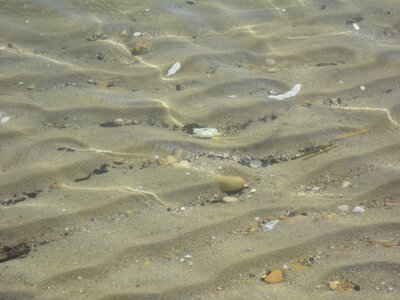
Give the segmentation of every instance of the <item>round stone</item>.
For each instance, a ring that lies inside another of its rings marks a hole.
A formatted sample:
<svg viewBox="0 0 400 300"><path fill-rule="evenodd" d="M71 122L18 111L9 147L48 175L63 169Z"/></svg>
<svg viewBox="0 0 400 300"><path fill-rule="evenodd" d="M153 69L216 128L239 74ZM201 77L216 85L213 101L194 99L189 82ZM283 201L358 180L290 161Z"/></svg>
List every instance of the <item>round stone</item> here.
<svg viewBox="0 0 400 300"><path fill-rule="evenodd" d="M251 160L250 163L250 167L253 168L258 168L262 166L262 162L259 160Z"/></svg>
<svg viewBox="0 0 400 300"><path fill-rule="evenodd" d="M283 281L284 279L283 273L280 269L276 269L267 275L264 279L265 282L271 284L279 283Z"/></svg>
<svg viewBox="0 0 400 300"><path fill-rule="evenodd" d="M349 210L349 206L345 205L339 205L337 209L338 212L348 212Z"/></svg>

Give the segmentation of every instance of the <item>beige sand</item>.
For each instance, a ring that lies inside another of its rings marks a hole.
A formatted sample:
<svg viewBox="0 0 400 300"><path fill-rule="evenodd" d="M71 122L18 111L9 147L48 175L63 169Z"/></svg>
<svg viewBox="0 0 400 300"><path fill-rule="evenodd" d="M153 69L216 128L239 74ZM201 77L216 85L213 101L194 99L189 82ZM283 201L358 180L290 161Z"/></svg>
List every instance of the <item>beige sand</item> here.
<svg viewBox="0 0 400 300"><path fill-rule="evenodd" d="M399 134L400 112L400 7L397 0L374 1L370 0L246 0L150 0L146 1L110 0L2 0L0 5L0 113L11 118L0 126L0 241L4 247L23 242L32 249L28 253L0 263L0 299L398 299L400 295L399 209L400 193ZM238 202L224 203L220 200L227 195L219 190L215 175L241 176L249 186L235 196ZM223 135L212 139L197 139L181 129L182 125L195 123L220 130ZM268 97L269 93L286 93L297 83L303 86L297 96L280 101ZM275 268L284 271L284 282L268 285L261 279ZM267 167L249 168L246 158L265 159L272 155L278 163ZM260 229L267 221L279 218L281 222L270 232ZM168 70L177 61L183 66L175 75L167 77ZM301 149L317 145L323 146L307 156ZM356 204L366 211L358 214L350 212ZM338 205L348 205L349 212L337 212Z"/></svg>

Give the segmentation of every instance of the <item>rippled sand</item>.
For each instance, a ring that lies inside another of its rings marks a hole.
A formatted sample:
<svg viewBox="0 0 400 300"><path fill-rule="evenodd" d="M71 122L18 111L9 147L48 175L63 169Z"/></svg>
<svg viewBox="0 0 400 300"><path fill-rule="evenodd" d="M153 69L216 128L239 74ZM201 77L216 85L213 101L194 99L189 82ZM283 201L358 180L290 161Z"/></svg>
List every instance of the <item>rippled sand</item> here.
<svg viewBox="0 0 400 300"><path fill-rule="evenodd" d="M399 207L400 195L400 102L400 8L398 0L290 0L139 1L115 0L2 0L0 5L0 111L3 122L0 126L0 243L7 246L24 243L28 253L0 263L0 299L215 299L394 299L400 297ZM236 195L238 202L225 204L220 201L226 194L219 190L215 175L242 176L249 186ZM198 139L181 129L184 125L194 123L218 129L222 135L212 139ZM271 285L262 281L263 275L276 268L285 272L285 282ZM289 92L297 83L302 85L296 96L281 101L268 96ZM282 219L271 232L260 230L266 221ZM247 164L250 158L267 162L268 167L250 168ZM167 77L168 68L178 61L182 67L175 75ZM350 212L356 204L366 211L358 214ZM347 205L350 211L337 213L338 205ZM328 281L338 281L338 288L329 290Z"/></svg>

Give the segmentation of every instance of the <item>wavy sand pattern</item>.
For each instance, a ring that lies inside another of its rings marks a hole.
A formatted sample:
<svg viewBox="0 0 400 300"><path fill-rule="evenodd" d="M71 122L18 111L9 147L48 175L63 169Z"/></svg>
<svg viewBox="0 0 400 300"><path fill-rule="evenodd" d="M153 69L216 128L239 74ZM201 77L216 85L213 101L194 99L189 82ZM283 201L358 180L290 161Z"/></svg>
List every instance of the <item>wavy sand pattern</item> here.
<svg viewBox="0 0 400 300"><path fill-rule="evenodd" d="M2 0L0 4L0 119L4 121L0 126L0 242L2 246L20 245L14 251L15 257L0 263L0 299L400 299L400 162L400 29L398 0L268 0L192 0L137 0ZM224 203L215 175L242 176L249 186L237 194L238 202ZM191 123L217 128L222 134L217 139L196 139L181 128ZM281 284L267 284L261 279L273 269L282 269L285 278ZM278 101L268 95L288 92L296 84L302 84L300 92L293 98ZM278 218L282 219L271 232L260 230L266 222ZM248 166L249 157L267 162L268 167L252 168ZM174 75L167 77L168 69L178 60L183 67ZM355 205L366 210L357 214L350 212ZM339 205L347 205L350 211L337 212Z"/></svg>

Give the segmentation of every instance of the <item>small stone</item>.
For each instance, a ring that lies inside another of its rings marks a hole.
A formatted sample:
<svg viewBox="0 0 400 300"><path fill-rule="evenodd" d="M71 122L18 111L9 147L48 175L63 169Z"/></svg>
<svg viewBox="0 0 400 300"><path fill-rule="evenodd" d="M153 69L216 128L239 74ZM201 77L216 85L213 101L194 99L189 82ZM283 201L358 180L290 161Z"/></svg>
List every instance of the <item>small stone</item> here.
<svg viewBox="0 0 400 300"><path fill-rule="evenodd" d="M269 66L272 66L276 64L276 61L275 60L271 58L267 58L266 60L265 58L265 64Z"/></svg>
<svg viewBox="0 0 400 300"><path fill-rule="evenodd" d="M115 125L120 126L124 125L124 123L123 119L119 118L117 120L116 118L113 122Z"/></svg>
<svg viewBox="0 0 400 300"><path fill-rule="evenodd" d="M254 189L253 187L250 191L251 193L255 193L256 191L255 187Z"/></svg>
<svg viewBox="0 0 400 300"><path fill-rule="evenodd" d="M90 79L86 82L89 84L96 85L97 83L94 79Z"/></svg>
<svg viewBox="0 0 400 300"><path fill-rule="evenodd" d="M243 178L236 176L219 176L218 175L217 180L219 182L220 190L223 192L234 192L238 191L242 189L246 186L246 183Z"/></svg>
<svg viewBox="0 0 400 300"><path fill-rule="evenodd" d="M280 269L276 269L268 274L264 279L265 282L269 284L274 284L282 282L284 279L283 273Z"/></svg>
<svg viewBox="0 0 400 300"><path fill-rule="evenodd" d="M352 25L355 31L356 29L356 31L360 30L360 28L358 24L357 23L353 23Z"/></svg>
<svg viewBox="0 0 400 300"><path fill-rule="evenodd" d="M142 33L140 32L136 32L132 35L135 37L141 37L142 35Z"/></svg>
<svg viewBox="0 0 400 300"><path fill-rule="evenodd" d="M274 73L279 70L276 68L270 68L266 70L268 71L266 72L270 73Z"/></svg>
<svg viewBox="0 0 400 300"><path fill-rule="evenodd" d="M352 211L354 213L362 213L366 210L364 208L359 206L355 206Z"/></svg>
<svg viewBox="0 0 400 300"><path fill-rule="evenodd" d="M233 203L238 201L239 199L236 197L231 196L227 196L225 197L221 200L225 203Z"/></svg>
<svg viewBox="0 0 400 300"><path fill-rule="evenodd" d="M179 91L183 90L183 86L181 84L177 84L176 86L176 90Z"/></svg>
<svg viewBox="0 0 400 300"><path fill-rule="evenodd" d="M35 90L35 85L31 85L27 86L27 89L30 90Z"/></svg>
<svg viewBox="0 0 400 300"><path fill-rule="evenodd" d="M349 181L343 181L342 186L342 188L346 188L351 186L351 182Z"/></svg>
<svg viewBox="0 0 400 300"><path fill-rule="evenodd" d="M393 247L395 247L399 245L395 242L391 241L383 241L382 244L383 246L388 248Z"/></svg>
<svg viewBox="0 0 400 300"><path fill-rule="evenodd" d="M330 291L331 290L336 290L338 288L338 284L337 281L329 281L328 283Z"/></svg>
<svg viewBox="0 0 400 300"><path fill-rule="evenodd" d="M190 162L186 160L184 160L180 161L180 162L176 164L176 167L183 168L191 168L191 166Z"/></svg>
<svg viewBox="0 0 400 300"><path fill-rule="evenodd" d="M366 87L362 85L361 84L360 89L361 91L365 91L366 89Z"/></svg>
<svg viewBox="0 0 400 300"><path fill-rule="evenodd" d="M338 212L348 212L349 210L349 206L345 205L339 205L337 209Z"/></svg>
<svg viewBox="0 0 400 300"><path fill-rule="evenodd" d="M237 98L237 95L230 95L226 97L228 98L226 99L228 99L232 100Z"/></svg>
<svg viewBox="0 0 400 300"><path fill-rule="evenodd" d="M122 31L120 34L121 37L128 37L129 36L129 32L125 29L123 30Z"/></svg>
<svg viewBox="0 0 400 300"><path fill-rule="evenodd" d="M251 160L250 163L250 167L253 168L258 168L262 166L262 162L260 160L254 159L255 160Z"/></svg>

